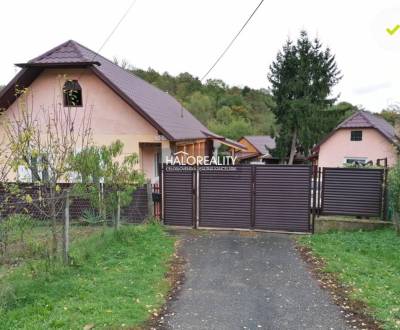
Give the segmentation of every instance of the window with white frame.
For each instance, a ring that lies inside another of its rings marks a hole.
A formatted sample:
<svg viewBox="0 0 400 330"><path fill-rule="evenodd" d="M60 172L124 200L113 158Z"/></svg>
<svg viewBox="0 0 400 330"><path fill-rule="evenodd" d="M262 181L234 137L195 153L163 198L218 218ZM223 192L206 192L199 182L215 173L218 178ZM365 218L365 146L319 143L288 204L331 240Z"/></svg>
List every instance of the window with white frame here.
<svg viewBox="0 0 400 330"><path fill-rule="evenodd" d="M344 163L347 164L366 164L368 160L368 158L366 157L347 157L344 159Z"/></svg>

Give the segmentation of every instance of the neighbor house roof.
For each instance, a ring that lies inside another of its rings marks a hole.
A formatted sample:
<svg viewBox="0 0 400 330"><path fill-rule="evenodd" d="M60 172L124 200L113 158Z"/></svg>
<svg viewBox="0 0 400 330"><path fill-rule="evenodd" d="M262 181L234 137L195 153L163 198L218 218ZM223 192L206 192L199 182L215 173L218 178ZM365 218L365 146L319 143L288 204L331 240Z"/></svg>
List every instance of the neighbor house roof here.
<svg viewBox="0 0 400 330"><path fill-rule="evenodd" d="M394 127L384 119L367 111L359 110L350 116L342 122L330 133L321 141L313 148L313 153L318 152L320 146L332 136L336 131L340 129L373 128L379 131L389 142L393 143L398 144L398 139L396 135Z"/></svg>
<svg viewBox="0 0 400 330"><path fill-rule="evenodd" d="M257 136L243 136L242 138L246 139L260 154L264 155L268 153L276 147L276 143L274 138L270 136L266 135L261 135Z"/></svg>
<svg viewBox="0 0 400 330"><path fill-rule="evenodd" d="M25 63L18 64L22 69L16 76L0 93L0 108L6 108L16 99L15 92L16 85L28 87L45 68L58 67L87 67L129 104L157 129L170 140L178 140L221 137L211 132L202 124L173 97L124 69L107 59L73 40L70 40Z"/></svg>
<svg viewBox="0 0 400 330"><path fill-rule="evenodd" d="M240 160L248 159L258 157L259 155L259 153L257 152L249 152L242 151L235 153L235 156Z"/></svg>
<svg viewBox="0 0 400 330"><path fill-rule="evenodd" d="M384 119L371 113L367 111L358 111L352 115L340 124L338 125L337 129L342 128L374 128L376 129L387 138L392 141L392 142L396 140L396 135L394 127Z"/></svg>
<svg viewBox="0 0 400 330"><path fill-rule="evenodd" d="M228 138L225 138L221 139L216 139L222 142L221 143L226 145L232 148L244 151L245 149L246 151L246 147L242 144L234 140Z"/></svg>

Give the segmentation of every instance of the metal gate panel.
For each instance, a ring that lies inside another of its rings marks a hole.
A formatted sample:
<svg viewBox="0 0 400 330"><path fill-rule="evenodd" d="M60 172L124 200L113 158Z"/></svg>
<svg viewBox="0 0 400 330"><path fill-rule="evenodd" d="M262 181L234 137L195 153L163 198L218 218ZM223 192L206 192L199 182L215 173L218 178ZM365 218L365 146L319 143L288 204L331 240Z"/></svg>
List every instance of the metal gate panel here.
<svg viewBox="0 0 400 330"><path fill-rule="evenodd" d="M257 166L255 170L255 223L254 228L259 229L277 231L300 232L310 232L311 177L311 166L293 165L289 166L285 165L269 165L265 166Z"/></svg>
<svg viewBox="0 0 400 330"><path fill-rule="evenodd" d="M331 214L344 215L371 216L380 216L382 208L383 180L385 170L379 169L351 168L323 168L322 191L322 208L321 213L327 215Z"/></svg>
<svg viewBox="0 0 400 330"><path fill-rule="evenodd" d="M252 197L251 166L232 166L219 170L208 169L205 167L200 167L199 172L199 226L204 227L243 229L250 228Z"/></svg>
<svg viewBox="0 0 400 330"><path fill-rule="evenodd" d="M178 226L193 226L194 212L194 172L183 167L171 166L167 166L163 171L163 182L162 186L163 192L163 201L164 205L163 212L164 224Z"/></svg>

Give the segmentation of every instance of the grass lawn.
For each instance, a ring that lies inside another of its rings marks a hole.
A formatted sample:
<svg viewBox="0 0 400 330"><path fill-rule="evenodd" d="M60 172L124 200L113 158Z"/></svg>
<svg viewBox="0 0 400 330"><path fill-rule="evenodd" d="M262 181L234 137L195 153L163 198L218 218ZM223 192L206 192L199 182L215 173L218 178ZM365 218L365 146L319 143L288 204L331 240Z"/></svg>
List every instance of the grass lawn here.
<svg viewBox="0 0 400 330"><path fill-rule="evenodd" d="M322 257L326 263L325 271L336 273L341 281L355 289L350 295L356 299L364 302L369 308L372 315L383 323L386 329L400 329L400 237L396 237L394 230L388 229L368 232L343 232L320 234L301 238L300 243L310 247L316 255Z"/></svg>
<svg viewBox="0 0 400 330"><path fill-rule="evenodd" d="M31 262L31 261L43 258L49 248L51 237L51 230L48 224L44 223L35 223L34 227L24 234L23 244L20 239L20 235L16 232L11 232L6 253L0 253L0 280L4 276L17 265L21 265L28 261ZM103 227L97 226L90 226L72 225L70 228L70 242L73 244L75 240L81 240L95 233L103 230ZM61 225L57 228L59 235L62 233L62 227ZM60 249L62 243L60 238Z"/></svg>
<svg viewBox="0 0 400 330"><path fill-rule="evenodd" d="M165 276L174 252L174 239L167 235L160 225L150 224L151 225L129 226L123 227L119 233L115 234L112 229L96 232L85 238L74 242L71 252L73 265L65 268L59 264L50 264L45 260L34 260L16 268L0 279L0 324L2 329L82 329L87 325L93 325L96 329L100 328L115 329L136 327L142 325L163 304L170 285Z"/></svg>

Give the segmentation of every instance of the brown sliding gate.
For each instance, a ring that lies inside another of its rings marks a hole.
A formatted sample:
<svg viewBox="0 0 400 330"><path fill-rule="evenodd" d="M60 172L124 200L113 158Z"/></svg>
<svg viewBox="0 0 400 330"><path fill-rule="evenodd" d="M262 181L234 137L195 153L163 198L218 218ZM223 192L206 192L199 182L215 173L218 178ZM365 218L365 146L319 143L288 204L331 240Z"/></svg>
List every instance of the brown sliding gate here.
<svg viewBox="0 0 400 330"><path fill-rule="evenodd" d="M298 165L291 166L279 165L242 165L244 166L210 167L205 166L195 167L189 167L166 166L163 172L164 210L164 224L210 228L243 229L252 229L295 232L310 232L311 167Z"/></svg>
<svg viewBox="0 0 400 330"><path fill-rule="evenodd" d="M297 232L311 232L310 220L311 190L311 166L260 166L255 168L255 206L255 221L254 228L258 229Z"/></svg>
<svg viewBox="0 0 400 330"><path fill-rule="evenodd" d="M323 168L322 173L322 183L321 214L332 215L330 214L341 215L370 216L381 216L385 206L384 199L384 179L385 169L355 168Z"/></svg>
<svg viewBox="0 0 400 330"><path fill-rule="evenodd" d="M252 168L249 166L232 166L220 171L207 171L207 167L200 167L199 174L199 227L222 228L230 228L247 229L251 227L252 185Z"/></svg>

